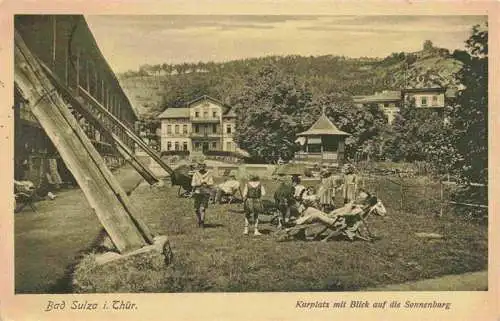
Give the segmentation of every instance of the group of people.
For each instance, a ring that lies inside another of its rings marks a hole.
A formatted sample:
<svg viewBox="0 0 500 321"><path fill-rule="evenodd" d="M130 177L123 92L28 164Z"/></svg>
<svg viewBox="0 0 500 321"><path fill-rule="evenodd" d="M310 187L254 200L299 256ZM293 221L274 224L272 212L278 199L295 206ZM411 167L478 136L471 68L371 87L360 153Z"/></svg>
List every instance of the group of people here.
<svg viewBox="0 0 500 321"><path fill-rule="evenodd" d="M325 170L321 172L322 180L317 190L311 187L307 188L303 185L299 175L293 175L290 181L284 174L279 177L280 184L274 194L275 204L280 213L278 229L288 225L291 220L299 218L310 207L318 209L326 213L351 202L356 198L358 187L358 178L352 165L344 166L342 178L336 178L331 171ZM212 175L204 162L198 162L198 168L193 173L191 185L195 211L199 227L203 228L205 224L205 217L210 201L219 202L223 195L233 195L240 191L240 184L233 176L227 181L215 187ZM266 190L257 175L252 175L244 185L241 194L243 199L245 215L243 233L248 235L251 222L253 226L253 235L261 235L259 228L259 215L265 211L262 200L266 194Z"/></svg>

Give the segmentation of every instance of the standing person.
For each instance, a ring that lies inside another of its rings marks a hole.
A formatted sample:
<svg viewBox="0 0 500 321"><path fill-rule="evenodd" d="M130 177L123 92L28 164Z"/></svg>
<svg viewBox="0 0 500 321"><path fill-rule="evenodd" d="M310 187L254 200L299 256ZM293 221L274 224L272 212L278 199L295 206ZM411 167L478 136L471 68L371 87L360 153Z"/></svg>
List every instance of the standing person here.
<svg viewBox="0 0 500 321"><path fill-rule="evenodd" d="M261 235L258 229L258 225L259 221L258 217L259 213L263 212L263 207L261 199L265 194L265 190L260 181L259 177L256 175L252 175L249 182L245 184L243 192L244 206L245 214L245 218L244 235L248 234L249 220L253 218L254 224L254 235Z"/></svg>
<svg viewBox="0 0 500 321"><path fill-rule="evenodd" d="M326 170L321 172L322 180L321 185L318 192L319 200L323 211L328 212L335 207L335 191L336 185L335 178L330 171Z"/></svg>
<svg viewBox="0 0 500 321"><path fill-rule="evenodd" d="M281 216L279 219L278 228L282 228L283 223L287 223L289 219L290 215L291 206L293 205L294 201L294 186L288 181L285 179L284 175L280 175L280 184L274 194L274 199L277 207L280 212Z"/></svg>
<svg viewBox="0 0 500 321"><path fill-rule="evenodd" d="M356 174L355 173L355 169L353 165L349 164L346 167L343 179L343 184L342 186L343 190L344 204L346 204L352 201L356 198L358 183L358 178Z"/></svg>
<svg viewBox="0 0 500 321"><path fill-rule="evenodd" d="M211 173L206 169L206 164L203 162L198 162L198 170L194 172L191 183L193 190L194 205L196 214L198 221L198 226L204 228L204 220L210 197L212 188L214 184L213 177Z"/></svg>

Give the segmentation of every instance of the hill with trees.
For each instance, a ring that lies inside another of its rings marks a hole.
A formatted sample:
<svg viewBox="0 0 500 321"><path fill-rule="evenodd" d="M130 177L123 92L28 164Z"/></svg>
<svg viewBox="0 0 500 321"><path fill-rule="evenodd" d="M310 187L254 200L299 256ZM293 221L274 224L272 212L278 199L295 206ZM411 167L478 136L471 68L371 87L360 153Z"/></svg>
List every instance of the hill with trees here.
<svg viewBox="0 0 500 321"><path fill-rule="evenodd" d="M461 68L461 62L446 49L437 48L429 41L423 44L423 50L412 53L395 53L383 59L375 58L350 58L330 55L322 56L270 56L237 60L222 63L206 62L175 64L143 65L136 71L128 71L119 75L120 82L141 117L152 118L167 108L180 107L194 98L206 94L233 105L239 98L247 82L264 68L271 66L283 73L294 77L297 84L308 87L314 97L332 94L349 95L366 95L383 90L396 90L404 87L439 86L458 88L454 75Z"/></svg>

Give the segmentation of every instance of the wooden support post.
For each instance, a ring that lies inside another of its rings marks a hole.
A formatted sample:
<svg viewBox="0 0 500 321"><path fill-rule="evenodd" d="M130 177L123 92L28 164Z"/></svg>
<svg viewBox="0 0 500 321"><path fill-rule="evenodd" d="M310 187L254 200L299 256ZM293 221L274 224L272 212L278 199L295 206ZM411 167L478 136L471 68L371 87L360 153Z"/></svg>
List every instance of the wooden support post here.
<svg viewBox="0 0 500 321"><path fill-rule="evenodd" d="M85 99L86 99L91 103L99 110L104 114L116 125L124 129L125 133L142 149L160 165L169 175L173 175L173 170L161 160L160 156L154 151L139 137L131 130L120 121L117 117L112 114L102 105L87 92L82 88L80 88L80 92Z"/></svg>
<svg viewBox="0 0 500 321"><path fill-rule="evenodd" d="M73 96L69 88L65 87L55 74L46 66L40 60L39 62L46 73L46 74L62 96L81 114L91 123L94 128L98 129L107 140L112 143L112 144L122 156L126 160L132 165L150 185L158 183L159 181L150 170L141 163L138 160L126 146L126 144L109 130L99 118L100 113L95 112L92 107L77 99Z"/></svg>
<svg viewBox="0 0 500 321"><path fill-rule="evenodd" d="M55 70L56 60L56 54L57 36L57 26L56 15L53 15L52 18L52 26L53 28L52 33L53 37L52 50L52 70Z"/></svg>
<svg viewBox="0 0 500 321"><path fill-rule="evenodd" d="M75 90L77 94L80 87L80 51L78 48L77 53L76 70L76 86Z"/></svg>
<svg viewBox="0 0 500 321"><path fill-rule="evenodd" d="M119 252L123 253L135 250L153 242L149 230L142 230L133 217L133 209L130 205L126 194L120 186L75 119L53 85L44 73L42 68L36 59L31 53L16 30L15 35L15 82L28 102L32 112L40 123L58 151L69 170L71 171L101 223L105 229Z"/></svg>

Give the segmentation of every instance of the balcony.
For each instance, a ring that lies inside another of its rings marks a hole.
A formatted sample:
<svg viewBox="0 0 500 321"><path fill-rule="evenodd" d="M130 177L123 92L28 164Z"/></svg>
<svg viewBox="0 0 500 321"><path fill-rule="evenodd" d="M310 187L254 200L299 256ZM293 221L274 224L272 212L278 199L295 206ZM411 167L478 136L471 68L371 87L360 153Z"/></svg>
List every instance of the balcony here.
<svg viewBox="0 0 500 321"><path fill-rule="evenodd" d="M216 124L220 123L220 118L216 117L192 117L191 120L192 123L208 123L212 124L216 123Z"/></svg>
<svg viewBox="0 0 500 321"><path fill-rule="evenodd" d="M195 133L197 132L192 132L190 136L192 138L219 138L221 137L221 133L220 132L216 133L203 132Z"/></svg>

